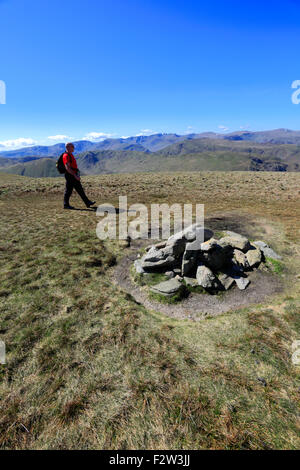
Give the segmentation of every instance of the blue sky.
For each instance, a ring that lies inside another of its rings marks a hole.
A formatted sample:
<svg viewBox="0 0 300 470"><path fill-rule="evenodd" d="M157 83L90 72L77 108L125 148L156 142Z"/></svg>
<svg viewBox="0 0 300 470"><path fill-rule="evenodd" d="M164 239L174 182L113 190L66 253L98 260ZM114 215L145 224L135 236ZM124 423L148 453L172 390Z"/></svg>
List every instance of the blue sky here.
<svg viewBox="0 0 300 470"><path fill-rule="evenodd" d="M255 130L283 127L299 129L300 107L291 103L292 81L300 79L299 60L300 29L299 24L300 2L295 0L242 2L235 0L202 2L185 0L108 0L0 0L0 79L6 83L7 90L6 105L0 105L0 149L35 143L49 144L66 139L102 138L106 135L127 136L143 133L220 131L227 132L244 128Z"/></svg>

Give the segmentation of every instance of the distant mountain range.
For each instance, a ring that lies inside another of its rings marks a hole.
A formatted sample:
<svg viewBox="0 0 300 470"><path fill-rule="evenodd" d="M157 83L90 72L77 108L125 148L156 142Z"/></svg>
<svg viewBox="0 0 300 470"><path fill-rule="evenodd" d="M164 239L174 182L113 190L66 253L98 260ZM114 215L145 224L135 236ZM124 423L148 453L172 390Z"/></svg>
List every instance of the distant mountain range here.
<svg viewBox="0 0 300 470"><path fill-rule="evenodd" d="M300 131L293 131L285 129L278 129L269 131L255 132L248 132L244 131L227 134L208 133L181 135L173 134L156 134L149 136L137 136L124 139L107 139L100 142L79 141L74 143L79 167L83 174L87 174L162 171L237 171L300 171ZM54 162L64 150L64 143L48 146L38 146L0 153L0 171L21 175L37 177L58 176Z"/></svg>
<svg viewBox="0 0 300 470"><path fill-rule="evenodd" d="M148 151L153 152L158 151L168 146L185 140L204 139L215 139L237 141L249 141L259 143L284 144L291 144L300 145L300 131L296 131L285 129L276 129L276 130L253 132L245 131L234 132L229 134L221 134L212 132L200 133L193 133L185 135L171 134L156 134L148 136L136 136L125 138L106 139L100 142L92 142L84 140L74 142L76 153L81 153L86 151L107 150L121 150ZM49 157L56 156L63 152L65 148L64 142L49 146L41 146L27 147L10 151L0 151L0 157L11 158L17 158L29 156L40 156Z"/></svg>

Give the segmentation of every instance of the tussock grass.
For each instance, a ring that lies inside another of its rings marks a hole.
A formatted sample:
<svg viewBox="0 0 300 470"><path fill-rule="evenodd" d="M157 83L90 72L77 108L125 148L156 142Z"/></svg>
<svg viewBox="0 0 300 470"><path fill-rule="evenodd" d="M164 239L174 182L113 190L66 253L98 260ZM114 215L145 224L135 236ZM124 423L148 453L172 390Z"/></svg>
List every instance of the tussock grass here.
<svg viewBox="0 0 300 470"><path fill-rule="evenodd" d="M41 180L4 176L0 178L1 243L0 339L5 341L7 349L7 364L0 367L0 449L11 449L289 449L300 447L297 424L299 400L299 372L291 360L291 344L299 335L300 289L297 277L299 266L299 196L296 190L300 176L296 174L189 173L185 174L103 176L86 178L85 186L93 190L99 202L117 202L117 197L125 188L129 201L151 203L150 194L160 194L160 185L165 193L164 202L207 202L206 214L229 212L243 216L256 217L257 225L248 228L256 239L258 235L284 256L286 269L282 274L287 292L262 304L198 322L173 319L148 311L111 283L110 272L125 248L117 241L98 241L95 232L97 221L95 214L87 211L63 212L62 207L62 183L61 179Z"/></svg>

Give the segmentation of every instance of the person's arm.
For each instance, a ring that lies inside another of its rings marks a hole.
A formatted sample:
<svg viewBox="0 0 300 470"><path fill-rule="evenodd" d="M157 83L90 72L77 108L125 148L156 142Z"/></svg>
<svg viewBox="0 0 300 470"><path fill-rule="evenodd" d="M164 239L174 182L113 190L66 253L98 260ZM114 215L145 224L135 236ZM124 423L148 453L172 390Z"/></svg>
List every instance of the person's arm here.
<svg viewBox="0 0 300 470"><path fill-rule="evenodd" d="M79 181L80 181L80 177L77 174L75 170L71 168L70 164L67 162L65 165L65 167L68 172L69 173Z"/></svg>

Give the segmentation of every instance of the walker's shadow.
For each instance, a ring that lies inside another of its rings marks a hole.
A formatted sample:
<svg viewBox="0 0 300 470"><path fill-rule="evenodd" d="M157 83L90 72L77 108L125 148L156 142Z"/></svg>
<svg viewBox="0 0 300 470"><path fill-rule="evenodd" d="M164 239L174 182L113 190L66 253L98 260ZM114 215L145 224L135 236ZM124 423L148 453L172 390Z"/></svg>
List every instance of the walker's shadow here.
<svg viewBox="0 0 300 470"><path fill-rule="evenodd" d="M112 208L108 207L107 208L103 207L101 208L103 212L109 213L114 212L113 213L117 214L125 212L127 212L123 209L115 208L113 212L112 210ZM72 210L78 211L82 211L95 212L97 211L97 207L85 208L87 209L75 208L75 206ZM128 210L126 211L129 213L132 211Z"/></svg>
<svg viewBox="0 0 300 470"><path fill-rule="evenodd" d="M76 211L83 211L92 212L96 212L97 208L88 208L84 209L76 208L75 207L71 210Z"/></svg>
<svg viewBox="0 0 300 470"><path fill-rule="evenodd" d="M114 207L114 208L110 206L104 207L106 206L101 205L101 212L109 214L108 213L118 214L126 212L126 210L125 209L121 209L117 207ZM132 212L135 216L135 211L130 211L132 210L128 209L127 212L129 215ZM97 209L98 208L94 209L97 210Z"/></svg>

